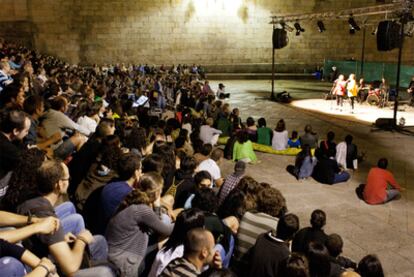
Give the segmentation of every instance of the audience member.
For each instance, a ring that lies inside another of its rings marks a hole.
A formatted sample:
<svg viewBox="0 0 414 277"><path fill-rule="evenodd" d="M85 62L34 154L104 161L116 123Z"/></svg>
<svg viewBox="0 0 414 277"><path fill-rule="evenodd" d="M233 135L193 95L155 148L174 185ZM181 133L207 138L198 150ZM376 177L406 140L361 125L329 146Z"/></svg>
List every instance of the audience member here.
<svg viewBox="0 0 414 277"><path fill-rule="evenodd" d="M340 168L338 164L335 159L335 152L331 149L329 152L327 157L321 157L318 161L316 165L313 170L312 177L317 181L323 184L328 184L330 185L348 181L351 177L348 172Z"/></svg>
<svg viewBox="0 0 414 277"><path fill-rule="evenodd" d="M305 132L305 134L301 136L300 136L299 140L301 145L308 145L312 148L316 148L318 145L318 137L317 135L313 130L311 125L306 125L304 130Z"/></svg>
<svg viewBox="0 0 414 277"><path fill-rule="evenodd" d="M272 144L272 148L276 150L285 150L288 146L288 131L286 130L285 123L283 119L280 119L278 122L276 127L274 131L273 130Z"/></svg>
<svg viewBox="0 0 414 277"><path fill-rule="evenodd" d="M383 271L382 266L380 261L376 255L372 255L370 254L361 259L361 260L358 264L357 271L361 276L362 277L383 277L385 276Z"/></svg>
<svg viewBox="0 0 414 277"><path fill-rule="evenodd" d="M387 170L388 162L387 158L382 158L378 160L377 167L371 168L368 174L367 180L367 184L363 187L363 199L369 204L382 204L390 201L399 197L402 189L395 179L392 173ZM390 186L390 188L387 187Z"/></svg>
<svg viewBox="0 0 414 277"><path fill-rule="evenodd" d="M265 118L261 117L263 118L259 118L258 122L257 137L258 135L257 143L270 146L271 144L273 132L272 129L267 127Z"/></svg>

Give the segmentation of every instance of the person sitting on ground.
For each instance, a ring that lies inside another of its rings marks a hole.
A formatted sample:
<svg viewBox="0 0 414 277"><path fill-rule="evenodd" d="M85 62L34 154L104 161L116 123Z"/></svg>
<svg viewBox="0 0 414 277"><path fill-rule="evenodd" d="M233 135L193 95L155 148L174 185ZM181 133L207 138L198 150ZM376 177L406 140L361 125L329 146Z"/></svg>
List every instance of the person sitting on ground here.
<svg viewBox="0 0 414 277"><path fill-rule="evenodd" d="M172 260L162 272L159 276L162 277L174 277L178 276L195 277L201 274L201 273L206 265L218 268L222 268L222 264L220 254L215 249L215 241L211 232L205 229L199 228L194 228L187 232L184 244L184 253L183 257Z"/></svg>
<svg viewBox="0 0 414 277"><path fill-rule="evenodd" d="M331 261L339 265L343 268L347 269L352 268L350 269L356 270L357 266L355 262L354 262L350 259L339 255L342 253L343 245L343 241L340 235L336 234L330 234L325 244L327 248L331 257L332 257Z"/></svg>
<svg viewBox="0 0 414 277"><path fill-rule="evenodd" d="M319 159L313 171L312 176L316 181L321 183L330 185L348 181L351 177L348 172L340 168L338 164L335 159L335 151L331 149L328 153L328 157L323 157Z"/></svg>
<svg viewBox="0 0 414 277"><path fill-rule="evenodd" d="M117 213L113 216L108 225L106 232L106 237L108 241L109 252L108 255L110 260L115 263L120 270L123 276L137 276L139 271L139 267L145 256L149 239L149 233L159 235L161 240L171 234L174 225L164 223L159 216L155 213L153 209L160 208L160 200L163 182L163 178L157 173L145 173L140 180L139 189L135 189L128 194L119 206Z"/></svg>
<svg viewBox="0 0 414 277"><path fill-rule="evenodd" d="M289 137L288 144L289 148L300 148L301 146L300 140L298 138L298 132L294 130L293 132L292 130L292 134L290 139Z"/></svg>
<svg viewBox="0 0 414 277"><path fill-rule="evenodd" d="M270 231L260 235L257 239L255 244L250 251L250 277L259 276L279 276L279 263L289 257L290 252L289 245L295 234L299 228L299 218L293 214L287 214L280 218L277 225L276 232Z"/></svg>
<svg viewBox="0 0 414 277"><path fill-rule="evenodd" d="M206 124L201 126L200 129L200 139L205 143L209 143L213 145L213 146L216 145L220 134L223 132L219 130L212 127L214 122L213 118L209 117L211 118L207 118L206 123Z"/></svg>
<svg viewBox="0 0 414 277"><path fill-rule="evenodd" d="M308 177L312 176L313 170L317 162L316 158L312 156L312 152L310 147L308 145L304 145L302 151L297 154L295 161L295 165L290 165L287 167L287 171L293 175L299 180L308 178Z"/></svg>
<svg viewBox="0 0 414 277"><path fill-rule="evenodd" d="M362 258L360 262L358 264L357 270L356 270L361 276L362 277L384 277L385 275L380 261L378 257L375 255L370 254Z"/></svg>
<svg viewBox="0 0 414 277"><path fill-rule="evenodd" d="M55 233L47 235L38 235L34 237L32 241L33 249L31 249L36 255L43 256L50 254L65 275L69 275L84 276L81 274L95 274L95 276L112 276L111 269L104 267L97 267L84 269L80 269L85 249L88 245L93 260L106 260L107 256L107 244L105 238L101 236L93 236L89 231L85 229L81 231L75 236L72 234L66 234L62 225L58 229ZM17 208L18 213L26 215L31 214L37 217L57 216L53 207L61 196L66 193L69 183L68 181L70 177L67 166L61 162L51 160L44 162L38 171L37 176L38 189L41 196L26 201ZM68 242L74 242L72 249Z"/></svg>
<svg viewBox="0 0 414 277"><path fill-rule="evenodd" d="M312 126L308 124L309 125L306 125L304 130L305 132L305 134L299 137L301 138L299 138L301 145L303 145L308 144L312 149L316 148L318 145L318 137L316 133L312 131Z"/></svg>
<svg viewBox="0 0 414 277"><path fill-rule="evenodd" d="M399 197L402 189L400 185L396 181L392 173L387 170L388 162L387 158L381 158L378 162L376 167L370 169L367 179L367 183L363 189L363 199L369 204L382 204L390 201Z"/></svg>
<svg viewBox="0 0 414 277"><path fill-rule="evenodd" d="M357 169L358 163L358 158L357 147L356 145L352 143L353 139L352 135L348 135L345 137L345 141L339 143L336 147L336 159L339 165L346 169Z"/></svg>
<svg viewBox="0 0 414 277"><path fill-rule="evenodd" d="M15 145L14 142L22 141L27 134L28 134L31 123L29 118L23 112L15 110L9 111L5 110L1 115L0 122L0 194L1 199L6 193L9 181L14 170L20 162L21 156L23 150Z"/></svg>
<svg viewBox="0 0 414 277"><path fill-rule="evenodd" d="M221 205L230 192L237 186L239 182L244 176L246 167L246 163L242 161L237 161L235 164L233 173L227 176L223 185L220 189L218 197L218 201L219 205Z"/></svg>
<svg viewBox="0 0 414 277"><path fill-rule="evenodd" d="M308 259L309 265L310 276L315 277L321 276L332 277L338 277L345 271L337 264L332 262L328 251L325 245L319 242L314 241L310 242L307 248L306 255Z"/></svg>
<svg viewBox="0 0 414 277"><path fill-rule="evenodd" d="M142 174L141 163L140 157L132 153L127 153L120 158L118 162L117 169L119 180L110 183L105 186L102 191L101 196L102 211L104 215L105 219L109 220L115 213L123 199L136 187L139 181Z"/></svg>
<svg viewBox="0 0 414 277"><path fill-rule="evenodd" d="M276 128L273 132L272 143L272 148L275 150L283 150L287 149L288 145L288 131L286 130L285 121L282 119L280 119L277 124Z"/></svg>
<svg viewBox="0 0 414 277"><path fill-rule="evenodd" d="M219 187L223 184L224 180L222 177L220 167L219 167L223 161L223 150L217 148L212 151L212 152L209 159L203 161L199 164L198 169L199 171L204 170L208 171L212 177L213 182L215 187Z"/></svg>
<svg viewBox="0 0 414 277"><path fill-rule="evenodd" d="M226 93L225 90L225 85L221 83L219 83L217 93L216 91L216 96L220 99L230 98L230 93Z"/></svg>
<svg viewBox="0 0 414 277"><path fill-rule="evenodd" d="M187 199L184 206L184 209L190 209L192 206L192 201L194 198L196 193L200 190L205 188L210 189L212 189L212 185L211 176L207 171L199 171L194 175L194 179L195 185L192 192Z"/></svg>
<svg viewBox="0 0 414 277"><path fill-rule="evenodd" d="M176 183L175 188L176 186L175 192L170 191L166 192L174 196L174 209L183 208L188 197L194 192L195 182L193 175L197 167L196 160L192 157L186 156L181 159L180 167L177 171L176 177L177 177Z"/></svg>
<svg viewBox="0 0 414 277"><path fill-rule="evenodd" d="M74 122L69 117L64 114L68 109L69 104L67 99L62 96L57 96L52 100L51 107L45 114L43 119L40 125L44 127L45 133L45 137L50 137L56 133L60 132L62 138L66 136L65 130L71 130L76 132L68 139L64 141L61 140L57 143L52 145L52 149L54 150L54 157L64 160L69 156L76 150L79 150L86 141L86 136L90 136L90 131Z"/></svg>
<svg viewBox="0 0 414 277"><path fill-rule="evenodd" d="M205 219L203 212L197 209L187 209L189 210L184 210L177 216L175 224L172 232L164 246L164 247L159 250L154 261L150 272L148 277L158 277L161 273L170 262L175 259L183 256L184 252L184 242L187 232L195 228L203 228Z"/></svg>
<svg viewBox="0 0 414 277"><path fill-rule="evenodd" d="M245 128L245 130L241 131L236 134L236 141L234 144L233 149L233 153L232 157L233 161L242 161L246 163L255 163L257 162L257 158L255 153L253 149L252 141L249 138L249 136Z"/></svg>
<svg viewBox="0 0 414 277"><path fill-rule="evenodd" d="M257 208L253 210L249 210L245 212L240 222L240 226L237 235L237 242L234 257L234 261L243 272L249 260L248 254L247 254L260 234L275 230L279 219L281 217L287 212L286 201L280 191L275 188L267 187L258 192L257 201Z"/></svg>
<svg viewBox="0 0 414 277"><path fill-rule="evenodd" d="M246 121L246 125L245 132L247 132L249 140L250 140L253 142L257 142L257 127L253 118L252 117L248 117Z"/></svg>
<svg viewBox="0 0 414 277"><path fill-rule="evenodd" d="M336 151L336 144L334 141L335 137L335 133L333 131L329 131L327 134L327 136L326 140L321 141L318 149L316 150L315 155L318 159L322 157L323 156L328 156L329 150L332 149Z"/></svg>
<svg viewBox="0 0 414 277"><path fill-rule="evenodd" d="M279 275L285 277L308 277L310 276L309 269L309 265L306 256L297 253L291 253L290 256L279 264Z"/></svg>
<svg viewBox="0 0 414 277"><path fill-rule="evenodd" d="M271 128L266 127L266 122L265 118L261 117L263 118L259 118L258 122L257 137L258 135L257 143L265 145L271 146L271 144L273 132Z"/></svg>
<svg viewBox="0 0 414 277"><path fill-rule="evenodd" d="M326 223L326 215L324 211L317 209L312 212L310 220L311 227L306 227L301 229L295 236L292 243L292 251L305 254L308 246L310 242L315 241L324 245L328 238L327 234L324 232L323 228Z"/></svg>

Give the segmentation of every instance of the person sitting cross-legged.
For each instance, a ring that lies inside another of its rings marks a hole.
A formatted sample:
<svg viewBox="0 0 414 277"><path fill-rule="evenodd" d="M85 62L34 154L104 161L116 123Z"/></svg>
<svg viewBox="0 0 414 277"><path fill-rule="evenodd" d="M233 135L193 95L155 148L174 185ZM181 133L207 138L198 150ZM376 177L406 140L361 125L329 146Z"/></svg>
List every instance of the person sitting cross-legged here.
<svg viewBox="0 0 414 277"><path fill-rule="evenodd" d="M382 204L390 201L399 197L402 189L395 179L392 173L387 170L388 162L387 158L381 158L378 162L377 167L371 168L368 174L367 180L367 184L363 190L363 199L369 204Z"/></svg>

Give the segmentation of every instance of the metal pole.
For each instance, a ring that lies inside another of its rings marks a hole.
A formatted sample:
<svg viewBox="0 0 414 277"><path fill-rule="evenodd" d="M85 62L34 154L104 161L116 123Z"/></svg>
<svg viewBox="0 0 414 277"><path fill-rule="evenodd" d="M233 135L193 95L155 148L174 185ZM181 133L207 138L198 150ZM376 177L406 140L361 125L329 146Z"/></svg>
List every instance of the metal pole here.
<svg viewBox="0 0 414 277"><path fill-rule="evenodd" d="M404 38L404 29L406 22L406 14L402 16L401 24L400 43L398 56L398 60L396 86L396 91L394 105L394 106L393 127L396 128L397 126L397 118L398 104L398 100L400 85L400 78L401 68L402 54Z"/></svg>
<svg viewBox="0 0 414 277"><path fill-rule="evenodd" d="M274 90L275 76L275 49L273 43L272 46L272 88L271 93L270 100L275 100ZM275 29L275 24L273 24L273 33Z"/></svg>
<svg viewBox="0 0 414 277"><path fill-rule="evenodd" d="M362 49L361 60L360 77L363 77L364 75L364 68L365 56L366 40L366 27L364 24L363 30L363 34Z"/></svg>

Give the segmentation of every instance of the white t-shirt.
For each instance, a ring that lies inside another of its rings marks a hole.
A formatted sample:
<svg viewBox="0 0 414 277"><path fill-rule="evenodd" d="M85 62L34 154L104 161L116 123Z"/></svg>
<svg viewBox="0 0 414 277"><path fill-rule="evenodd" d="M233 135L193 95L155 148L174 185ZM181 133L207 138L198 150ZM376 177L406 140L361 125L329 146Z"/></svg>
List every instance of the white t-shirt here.
<svg viewBox="0 0 414 277"><path fill-rule="evenodd" d="M96 121L91 118L87 116L83 116L78 119L77 124L78 124L88 130L89 130L90 133L94 133L98 124L97 123Z"/></svg>
<svg viewBox="0 0 414 277"><path fill-rule="evenodd" d="M184 252L184 247L183 245L179 245L173 250L171 249L165 252L163 247L160 251L159 250L152 265L151 270L148 276L151 277L156 277L160 275L161 273L170 262L175 259L178 258L182 257Z"/></svg>
<svg viewBox="0 0 414 277"><path fill-rule="evenodd" d="M198 169L199 171L203 171L204 170L209 172L212 177L213 181L221 178L221 172L219 167L215 161L210 158L203 161L199 164Z"/></svg>
<svg viewBox="0 0 414 277"><path fill-rule="evenodd" d="M278 150L283 150L287 149L288 145L288 132L289 131L285 130L281 132L279 132L273 131L272 146L273 149Z"/></svg>
<svg viewBox="0 0 414 277"><path fill-rule="evenodd" d="M208 143L212 143L213 136L221 133L223 132L219 130L211 127L208 125L204 125L200 127L200 134L199 136L201 140L202 140L204 144Z"/></svg>

